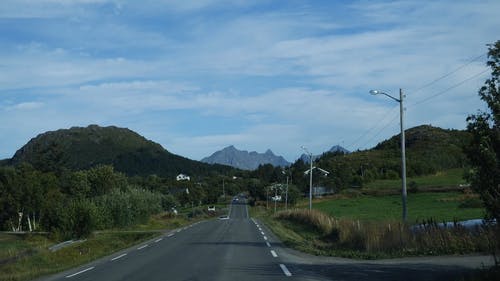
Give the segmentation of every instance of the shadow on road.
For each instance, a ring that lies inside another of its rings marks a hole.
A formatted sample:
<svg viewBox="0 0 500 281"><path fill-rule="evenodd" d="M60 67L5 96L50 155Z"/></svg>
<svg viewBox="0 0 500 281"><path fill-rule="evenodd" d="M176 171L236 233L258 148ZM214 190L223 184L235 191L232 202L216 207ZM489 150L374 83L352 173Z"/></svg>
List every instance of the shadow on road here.
<svg viewBox="0 0 500 281"><path fill-rule="evenodd" d="M297 276L315 277L319 279L336 280L359 280L382 281L396 280L415 281L427 280L432 281L460 280L465 276L471 276L476 270L455 266L447 266L427 264L414 264L392 265L371 264L367 263L349 264L295 264L287 264L288 268Z"/></svg>

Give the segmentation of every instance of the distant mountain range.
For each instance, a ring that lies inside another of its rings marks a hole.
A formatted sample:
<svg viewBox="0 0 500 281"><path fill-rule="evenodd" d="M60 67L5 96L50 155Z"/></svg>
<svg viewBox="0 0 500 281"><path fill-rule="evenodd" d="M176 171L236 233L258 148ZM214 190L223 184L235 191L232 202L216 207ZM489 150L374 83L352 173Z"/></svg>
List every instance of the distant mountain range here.
<svg viewBox="0 0 500 281"><path fill-rule="evenodd" d="M274 166L279 166L283 167L292 164L287 161L281 156L277 156L270 150L268 150L264 153L251 152L238 150L232 145L223 149L212 154L211 156L203 158L201 161L205 163L212 164L219 164L226 165L241 169L248 170L253 170L257 169L259 165L266 164L270 164Z"/></svg>
<svg viewBox="0 0 500 281"><path fill-rule="evenodd" d="M350 153L349 151L341 146L337 145L336 145L326 152L325 153L330 153L340 152L346 154ZM305 154L302 154L299 159L301 159L304 163L308 163L310 162L310 158L309 155ZM323 154L321 155L313 155L313 159L317 159L323 155L324 153Z"/></svg>
<svg viewBox="0 0 500 281"><path fill-rule="evenodd" d="M159 144L149 140L126 128L111 127L101 127L97 125L91 125L87 127L76 127L43 133L32 139L25 145L10 159L3 160L0 164L14 165L23 162L29 163L39 170L44 171L58 171L65 169L76 171L102 164L113 165L115 169L128 175L139 175L143 176L154 174L165 177L171 177L181 173L193 176L200 176L207 175L214 171L221 172L227 172L233 168L220 165L211 165L170 153Z"/></svg>

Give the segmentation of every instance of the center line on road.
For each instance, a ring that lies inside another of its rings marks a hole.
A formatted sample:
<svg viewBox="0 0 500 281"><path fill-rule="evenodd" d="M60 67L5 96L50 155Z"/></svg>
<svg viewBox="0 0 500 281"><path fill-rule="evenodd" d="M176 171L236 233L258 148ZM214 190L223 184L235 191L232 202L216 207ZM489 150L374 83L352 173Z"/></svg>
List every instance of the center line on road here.
<svg viewBox="0 0 500 281"><path fill-rule="evenodd" d="M141 250L149 246L147 245L149 244L146 244L138 248L137 249L137 250Z"/></svg>
<svg viewBox="0 0 500 281"><path fill-rule="evenodd" d="M291 272L290 272L284 264L280 264L280 266L284 274L288 277L292 276Z"/></svg>
<svg viewBox="0 0 500 281"><path fill-rule="evenodd" d="M123 257L127 255L127 253L125 253L123 254L111 259L111 261L114 261Z"/></svg>
<svg viewBox="0 0 500 281"><path fill-rule="evenodd" d="M161 241L163 239L161 238L158 239L153 242L157 243Z"/></svg>
<svg viewBox="0 0 500 281"><path fill-rule="evenodd" d="M276 258L277 256L278 258L278 256L274 250L271 250L271 252L272 256Z"/></svg>
<svg viewBox="0 0 500 281"><path fill-rule="evenodd" d="M66 276L66 278L70 278L82 273L83 273L90 270L94 269L94 267L90 267L90 268L85 269L76 273Z"/></svg>
<svg viewBox="0 0 500 281"><path fill-rule="evenodd" d="M266 241L266 243L267 247L271 247L271 244L270 243Z"/></svg>

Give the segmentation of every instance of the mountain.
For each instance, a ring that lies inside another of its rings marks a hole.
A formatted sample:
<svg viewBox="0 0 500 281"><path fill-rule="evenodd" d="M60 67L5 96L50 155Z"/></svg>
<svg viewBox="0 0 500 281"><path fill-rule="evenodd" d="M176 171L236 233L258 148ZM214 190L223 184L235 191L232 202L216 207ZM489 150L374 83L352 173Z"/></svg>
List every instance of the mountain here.
<svg viewBox="0 0 500 281"><path fill-rule="evenodd" d="M228 165L237 168L247 170L253 170L257 169L259 165L266 164L270 164L274 166L280 166L282 167L290 165L290 163L280 156L276 156L271 150L268 150L264 153L258 153L254 151L253 152L243 151L237 149L232 145L214 153L210 156L202 159L201 161L206 163L213 164L218 163L216 164Z"/></svg>
<svg viewBox="0 0 500 281"><path fill-rule="evenodd" d="M128 129L113 126L107 127L101 127L93 124L87 127L76 127L43 133L32 139L14 154L13 158L8 160L8 164L13 165L23 162L29 163L39 170L46 171L57 171L61 169L78 170L86 169L99 164L108 164L113 165L115 169L128 175L146 175L155 174L159 176L170 177L183 173L190 175L205 175L213 171L226 171L232 168L220 165L210 165L182 157L171 153L164 149L161 145L147 139Z"/></svg>
<svg viewBox="0 0 500 281"><path fill-rule="evenodd" d="M349 151L341 146L337 145L335 145L329 150L321 155L313 155L313 159L317 159L323 155L329 153L341 153L346 154L350 153ZM301 154L300 159L305 163L309 163L310 159L309 155L305 154Z"/></svg>

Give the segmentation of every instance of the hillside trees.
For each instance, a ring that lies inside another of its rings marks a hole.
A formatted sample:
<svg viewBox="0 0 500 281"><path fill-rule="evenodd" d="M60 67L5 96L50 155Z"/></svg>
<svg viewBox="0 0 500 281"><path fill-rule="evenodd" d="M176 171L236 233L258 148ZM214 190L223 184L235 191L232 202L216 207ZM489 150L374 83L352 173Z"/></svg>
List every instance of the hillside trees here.
<svg viewBox="0 0 500 281"><path fill-rule="evenodd" d="M473 136L470 144L466 149L466 153L471 163L473 168L469 178L475 191L479 193L481 198L490 217L500 221L500 79L500 41L489 46L488 59L487 65L491 68L491 77L485 81L484 86L480 88L479 93L480 99L487 103L488 109L486 112L480 112L467 118L467 129Z"/></svg>
<svg viewBox="0 0 500 281"><path fill-rule="evenodd" d="M21 164L14 167L0 167L0 229L18 231L48 231L62 238L69 238L86 236L96 229L117 228L128 226L146 221L153 214L177 204L172 195L166 195L128 183L127 178L122 174L114 171L112 166L99 166L86 170L75 172L65 171L58 176L52 173L46 173L38 171L28 164Z"/></svg>

